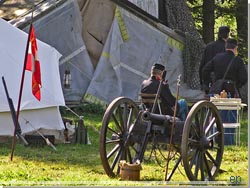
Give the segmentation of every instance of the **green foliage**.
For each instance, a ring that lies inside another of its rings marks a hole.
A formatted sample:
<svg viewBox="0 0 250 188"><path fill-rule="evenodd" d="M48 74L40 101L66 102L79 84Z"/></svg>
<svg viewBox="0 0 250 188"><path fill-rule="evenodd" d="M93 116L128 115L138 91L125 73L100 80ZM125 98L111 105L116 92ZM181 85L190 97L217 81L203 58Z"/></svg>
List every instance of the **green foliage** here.
<svg viewBox="0 0 250 188"><path fill-rule="evenodd" d="M201 35L202 35L202 1L187 0L187 4L191 11L192 17L194 18L195 22L195 26L197 30L198 30Z"/></svg>
<svg viewBox="0 0 250 188"><path fill-rule="evenodd" d="M60 111L63 117L67 116L72 117L78 118L76 116L76 114L80 116L84 116L84 114L89 113L100 115L104 114L104 107L102 105L93 103L83 103L78 105L67 107L69 108L64 107L60 107ZM71 110L67 109L70 108Z"/></svg>
<svg viewBox="0 0 250 188"><path fill-rule="evenodd" d="M97 114L102 115L104 112L104 108L103 106L99 104L89 103L85 103L83 107L81 107L82 112L84 113L84 112Z"/></svg>
<svg viewBox="0 0 250 188"><path fill-rule="evenodd" d="M218 28L223 25L229 25L231 30L230 37L235 38L240 42L239 49L238 48L239 56L243 59L246 64L248 63L247 54L247 27L247 0L215 0L214 8L215 24L210 26L210 28L214 28L214 38L217 39ZM191 11L193 17L195 21L195 26L198 31L204 39L209 34L204 31L203 23L204 15L203 16L204 10L208 8L203 6L204 1L200 0L187 0L187 4ZM214 12L206 11L206 14L211 14L210 18ZM212 39L210 36L209 40L204 42L206 43L210 42Z"/></svg>
<svg viewBox="0 0 250 188"><path fill-rule="evenodd" d="M220 2L222 1L216 1L215 6L215 27L214 25L215 31L214 30L215 35L215 39L217 37L217 33L218 29L221 25L229 25L232 31L234 37L235 36L237 35L236 30L235 10L235 6L236 1L235 0L233 1L227 1L223 3ZM189 7L191 11L193 17L195 21L195 26L196 24L197 29L201 34L202 36L202 29L203 9L202 11L203 7L202 8L203 1L201 0L197 0L195 1L191 0L187 0L187 4Z"/></svg>

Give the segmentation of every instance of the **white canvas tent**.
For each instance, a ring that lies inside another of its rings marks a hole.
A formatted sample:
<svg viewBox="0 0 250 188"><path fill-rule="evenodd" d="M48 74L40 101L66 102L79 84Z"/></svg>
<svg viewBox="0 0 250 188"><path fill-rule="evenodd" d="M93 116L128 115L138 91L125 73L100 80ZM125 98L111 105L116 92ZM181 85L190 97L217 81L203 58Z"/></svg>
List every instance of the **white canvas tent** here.
<svg viewBox="0 0 250 188"><path fill-rule="evenodd" d="M40 61L42 85L41 92L41 101L39 101L33 96L31 88L31 72L26 70L25 75L24 84L20 109L19 122L23 134L35 131L33 130L50 131L50 134L54 134L59 140L59 133L64 127L62 119L59 110L59 106L64 106L65 104L60 81L59 68L59 59L62 55L52 47L38 40L37 39L38 51L38 57ZM0 76L5 78L9 94L13 101L15 109L17 108L24 60L24 58L28 34L13 26L4 20L0 18L0 56L1 58L0 65L1 63ZM7 100L2 81L0 84L0 135L8 135L12 136L14 131L14 126L9 109Z"/></svg>

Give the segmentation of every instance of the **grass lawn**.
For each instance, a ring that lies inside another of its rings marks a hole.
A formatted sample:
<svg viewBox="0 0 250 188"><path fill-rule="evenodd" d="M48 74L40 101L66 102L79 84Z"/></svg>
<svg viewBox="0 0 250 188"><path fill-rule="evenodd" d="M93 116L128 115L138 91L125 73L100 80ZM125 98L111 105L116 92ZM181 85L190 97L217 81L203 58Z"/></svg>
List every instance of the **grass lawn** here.
<svg viewBox="0 0 250 188"><path fill-rule="evenodd" d="M33 186L38 185L53 186L57 185L76 186L84 185L85 186L123 186L127 185L136 186L180 185L184 182L188 183L189 181L186 176L183 168L178 169L172 178L171 182L164 182L165 168L160 167L156 162L152 160L149 162L142 163L142 170L140 176L140 181L122 181L119 177L115 178L109 178L106 174L101 163L99 152L99 132L101 125L102 115L97 113L84 113L84 120L85 124L88 128L88 133L91 144L56 144L57 152L48 146L42 147L26 147L19 143L16 144L13 161L10 161L11 146L11 142L0 144L0 185L11 186L25 186L29 185ZM248 153L247 138L248 132L247 128L248 124L247 119L247 113L245 112L242 122L241 133L241 146L225 146L223 159L221 169L225 171L221 173L216 177L216 181L221 182L226 185L236 182L236 181L244 184L248 182Z"/></svg>

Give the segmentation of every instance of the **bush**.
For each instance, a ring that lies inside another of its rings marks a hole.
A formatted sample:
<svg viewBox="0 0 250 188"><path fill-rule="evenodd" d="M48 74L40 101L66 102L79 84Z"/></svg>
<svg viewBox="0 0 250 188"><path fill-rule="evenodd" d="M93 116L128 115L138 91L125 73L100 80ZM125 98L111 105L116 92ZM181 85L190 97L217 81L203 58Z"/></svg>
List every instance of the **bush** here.
<svg viewBox="0 0 250 188"><path fill-rule="evenodd" d="M103 115L105 110L103 106L99 104L89 103L84 103L77 105L73 106L69 106L69 108L73 111L71 113L70 110L65 107L60 107L60 111L62 116L65 117L72 116L73 112L76 113L77 115L81 116L89 113L99 115Z"/></svg>

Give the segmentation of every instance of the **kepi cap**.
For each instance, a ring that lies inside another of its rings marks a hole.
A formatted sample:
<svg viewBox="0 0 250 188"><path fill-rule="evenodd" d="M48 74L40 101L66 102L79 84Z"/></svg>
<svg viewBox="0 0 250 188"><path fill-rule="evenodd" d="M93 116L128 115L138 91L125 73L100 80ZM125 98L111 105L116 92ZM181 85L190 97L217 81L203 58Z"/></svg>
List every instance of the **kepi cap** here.
<svg viewBox="0 0 250 188"><path fill-rule="evenodd" d="M158 70L162 71L165 70L165 66L164 66L160 64L155 63L152 67L152 70Z"/></svg>
<svg viewBox="0 0 250 188"><path fill-rule="evenodd" d="M234 44L236 47L238 45L238 41L236 39L230 38L225 42L229 44Z"/></svg>
<svg viewBox="0 0 250 188"><path fill-rule="evenodd" d="M220 27L219 28L219 33L229 33L230 32L230 28L227 26L222 26Z"/></svg>

